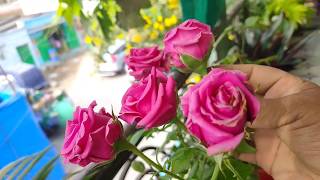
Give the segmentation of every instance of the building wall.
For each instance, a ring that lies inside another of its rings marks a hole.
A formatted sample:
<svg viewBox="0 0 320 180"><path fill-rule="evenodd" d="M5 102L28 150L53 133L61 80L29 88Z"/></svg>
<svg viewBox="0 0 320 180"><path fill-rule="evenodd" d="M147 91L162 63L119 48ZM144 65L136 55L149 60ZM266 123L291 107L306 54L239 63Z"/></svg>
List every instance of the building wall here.
<svg viewBox="0 0 320 180"><path fill-rule="evenodd" d="M26 44L28 45L35 62L36 65L39 66L41 65L41 58L40 60L38 55L37 57L37 49L35 49L29 36L26 30L24 29L18 29L20 30L15 30L3 33L0 34L0 64L4 67L8 67L13 66L18 63L22 63L22 61L18 53L17 48L18 47Z"/></svg>

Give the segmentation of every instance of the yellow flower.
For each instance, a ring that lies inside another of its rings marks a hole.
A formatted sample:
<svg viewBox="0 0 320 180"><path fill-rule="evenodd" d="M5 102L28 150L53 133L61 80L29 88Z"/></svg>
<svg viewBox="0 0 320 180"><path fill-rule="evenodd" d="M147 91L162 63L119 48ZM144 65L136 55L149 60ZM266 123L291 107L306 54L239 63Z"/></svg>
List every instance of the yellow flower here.
<svg viewBox="0 0 320 180"><path fill-rule="evenodd" d="M146 24L150 24L148 25L152 24L152 21L150 17L145 15L142 15L142 18L145 20Z"/></svg>
<svg viewBox="0 0 320 180"><path fill-rule="evenodd" d="M187 79L186 83L199 83L200 82L202 78L201 75L194 73L192 73L190 77Z"/></svg>
<svg viewBox="0 0 320 180"><path fill-rule="evenodd" d="M179 0L168 0L167 3L168 1L168 5L169 9L173 9L177 8L179 4Z"/></svg>
<svg viewBox="0 0 320 180"><path fill-rule="evenodd" d="M128 44L127 42L126 47L125 53L128 54L129 54L130 50L132 47L132 46L129 42Z"/></svg>
<svg viewBox="0 0 320 180"><path fill-rule="evenodd" d="M157 21L162 22L163 21L163 17L160 15L161 16L157 16Z"/></svg>
<svg viewBox="0 0 320 180"><path fill-rule="evenodd" d="M162 24L160 24L158 28L160 32L163 32L164 30L164 25Z"/></svg>
<svg viewBox="0 0 320 180"><path fill-rule="evenodd" d="M115 37L118 39L123 39L124 38L124 34L122 33L119 34Z"/></svg>
<svg viewBox="0 0 320 180"><path fill-rule="evenodd" d="M236 37L233 33L229 32L227 35L228 39L232 41L234 41Z"/></svg>
<svg viewBox="0 0 320 180"><path fill-rule="evenodd" d="M150 39L153 40L157 39L159 34L157 31L152 31L149 36L150 36Z"/></svg>
<svg viewBox="0 0 320 180"><path fill-rule="evenodd" d="M150 24L145 24L144 27L145 30L150 28Z"/></svg>
<svg viewBox="0 0 320 180"><path fill-rule="evenodd" d="M170 19L171 19L171 21L172 25L173 25L177 24L178 20L176 16L174 15L172 15Z"/></svg>
<svg viewBox="0 0 320 180"><path fill-rule="evenodd" d="M92 40L92 41L96 46L100 47L101 46L103 42L101 38L97 37L93 37Z"/></svg>
<svg viewBox="0 0 320 180"><path fill-rule="evenodd" d="M171 25L170 19L169 18L165 18L164 23L166 27L170 27Z"/></svg>
<svg viewBox="0 0 320 180"><path fill-rule="evenodd" d="M175 25L177 22L177 17L174 15L173 15L169 18L165 18L164 23L166 27L169 27Z"/></svg>
<svg viewBox="0 0 320 180"><path fill-rule="evenodd" d="M139 34L135 34L134 36L133 34L132 41L132 42L137 43L141 43L142 41L143 40L141 35Z"/></svg>
<svg viewBox="0 0 320 180"><path fill-rule="evenodd" d="M153 25L153 28L157 30L161 24L157 22L156 21Z"/></svg>
<svg viewBox="0 0 320 180"><path fill-rule="evenodd" d="M84 39L84 40L86 44L91 44L92 40L90 36L86 35Z"/></svg>

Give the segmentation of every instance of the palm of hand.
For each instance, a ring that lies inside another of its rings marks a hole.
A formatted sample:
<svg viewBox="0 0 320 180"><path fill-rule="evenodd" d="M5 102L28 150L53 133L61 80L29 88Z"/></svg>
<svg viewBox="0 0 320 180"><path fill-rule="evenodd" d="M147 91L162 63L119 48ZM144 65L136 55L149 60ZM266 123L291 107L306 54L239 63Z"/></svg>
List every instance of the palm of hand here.
<svg viewBox="0 0 320 180"><path fill-rule="evenodd" d="M256 146L257 152L240 154L239 159L256 164L262 168L276 180L281 179L289 180L294 179L320 179L320 118L319 114L320 110L320 87L310 82L306 81L280 70L270 67L254 65L228 65L227 69L239 70L247 74L249 83L256 90L256 94L261 96L261 108L257 118L250 126L255 129L254 139Z"/></svg>
<svg viewBox="0 0 320 180"><path fill-rule="evenodd" d="M314 172L320 172L320 119L318 114L320 111L320 89L313 84L298 80L292 91L295 93L290 93L290 89L286 89L286 91L271 89L266 93L265 98L272 99L278 99L277 103L283 104L283 111L280 110L280 114L279 119L273 128L258 128L255 132L255 139L257 151L255 160L258 165L270 174L276 179L320 179L320 176ZM268 117L272 118L271 110Z"/></svg>

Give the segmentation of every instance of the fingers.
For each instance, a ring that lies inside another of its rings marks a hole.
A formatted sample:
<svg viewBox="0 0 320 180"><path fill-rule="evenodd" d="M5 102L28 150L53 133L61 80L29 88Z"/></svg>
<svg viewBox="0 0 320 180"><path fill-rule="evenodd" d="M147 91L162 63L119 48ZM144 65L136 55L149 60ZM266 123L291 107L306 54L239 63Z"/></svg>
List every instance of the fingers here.
<svg viewBox="0 0 320 180"><path fill-rule="evenodd" d="M254 89L257 94L265 96L265 98L277 98L289 95L291 95L306 89L316 87L316 85L308 81L305 81L297 77L278 69L266 66L249 64L240 64L238 65L228 65L220 66L225 69L238 70L243 72L248 75L248 80L250 84Z"/></svg>
<svg viewBox="0 0 320 180"><path fill-rule="evenodd" d="M239 159L246 162L253 164L257 164L256 155L255 153L242 153L238 156L238 160Z"/></svg>
<svg viewBox="0 0 320 180"><path fill-rule="evenodd" d="M243 72L247 74L250 85L252 85L256 91L257 94L259 94L263 95L275 84L283 77L287 75L287 73L281 70L274 68L266 66L257 65L245 64L241 64L237 65L225 65L221 68L233 70L238 70Z"/></svg>
<svg viewBox="0 0 320 180"><path fill-rule="evenodd" d="M256 119L250 124L250 122L248 126L252 128L276 128L280 126L283 122L283 117L287 114L287 110L286 107L281 98L271 99L259 98L260 106L260 110L258 114Z"/></svg>

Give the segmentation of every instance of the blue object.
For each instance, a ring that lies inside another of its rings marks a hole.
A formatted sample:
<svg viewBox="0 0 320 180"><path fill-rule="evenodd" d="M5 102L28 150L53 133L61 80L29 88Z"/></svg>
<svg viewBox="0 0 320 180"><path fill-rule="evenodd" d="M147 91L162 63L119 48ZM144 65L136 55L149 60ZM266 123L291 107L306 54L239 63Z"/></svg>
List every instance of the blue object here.
<svg viewBox="0 0 320 180"><path fill-rule="evenodd" d="M0 169L9 163L18 159L24 156L33 154L38 152L49 146L50 142L45 135L36 121L33 113L24 95L19 93L14 96L9 96L3 93L0 93L0 97L6 97L4 101L0 105ZM53 147L37 164L31 171L28 175L27 179L31 179L47 162L57 155L57 153ZM57 161L54 168L47 179L57 180L62 179L65 174L61 162Z"/></svg>

